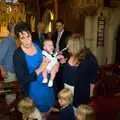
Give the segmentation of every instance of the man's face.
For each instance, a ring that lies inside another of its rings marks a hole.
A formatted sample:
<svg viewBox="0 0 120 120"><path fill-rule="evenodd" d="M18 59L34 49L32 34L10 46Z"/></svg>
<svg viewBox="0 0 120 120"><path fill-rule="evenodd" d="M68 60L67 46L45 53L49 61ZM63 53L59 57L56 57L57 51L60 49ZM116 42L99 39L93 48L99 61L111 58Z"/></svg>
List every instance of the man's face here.
<svg viewBox="0 0 120 120"><path fill-rule="evenodd" d="M62 22L57 22L56 24L56 28L57 32L61 32L64 28L64 24L60 23Z"/></svg>

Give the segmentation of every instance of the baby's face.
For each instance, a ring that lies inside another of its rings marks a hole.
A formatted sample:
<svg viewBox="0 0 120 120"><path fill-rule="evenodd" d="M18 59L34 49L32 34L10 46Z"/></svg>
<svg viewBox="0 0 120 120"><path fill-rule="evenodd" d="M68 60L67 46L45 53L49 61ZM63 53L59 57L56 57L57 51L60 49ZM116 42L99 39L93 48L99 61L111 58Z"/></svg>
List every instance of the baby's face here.
<svg viewBox="0 0 120 120"><path fill-rule="evenodd" d="M52 41L45 41L44 46L44 51L45 49L48 53L52 53L54 49L54 46Z"/></svg>
<svg viewBox="0 0 120 120"><path fill-rule="evenodd" d="M59 98L59 103L61 107L67 106L69 103L65 100L61 98Z"/></svg>

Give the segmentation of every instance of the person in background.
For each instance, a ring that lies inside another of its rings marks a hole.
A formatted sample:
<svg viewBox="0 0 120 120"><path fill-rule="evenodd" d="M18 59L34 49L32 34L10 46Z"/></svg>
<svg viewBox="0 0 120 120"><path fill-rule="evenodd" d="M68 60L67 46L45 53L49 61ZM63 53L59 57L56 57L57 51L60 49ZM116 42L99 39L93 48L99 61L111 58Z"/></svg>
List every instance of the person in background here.
<svg viewBox="0 0 120 120"><path fill-rule="evenodd" d="M75 120L75 116L73 106L72 107L73 95L72 93L69 89L65 88L61 90L58 95L58 100L61 107L60 112L60 120Z"/></svg>
<svg viewBox="0 0 120 120"><path fill-rule="evenodd" d="M8 36L0 42L0 64L1 72L2 76L6 78L5 80L8 82L9 80L9 82L15 80L16 80L16 79L13 66L13 56L14 52L16 49L16 41L14 33L14 24L9 23L7 27L7 28L9 32Z"/></svg>
<svg viewBox="0 0 120 120"><path fill-rule="evenodd" d="M14 33L14 26L16 25L9 23L7 26L7 28L9 32L8 36L0 42L0 69L2 77L3 77L5 82L11 82L16 81L16 76L14 71L13 62L13 57L14 51L15 51L17 47L16 46L16 41ZM10 94L5 96L6 98L7 103L9 104L14 100L16 96L14 94Z"/></svg>
<svg viewBox="0 0 120 120"><path fill-rule="evenodd" d="M45 32L45 25L43 21L39 21L37 25L37 27L36 32L33 32L32 34L32 38L33 42L37 44L40 48L41 49L43 49L43 42L46 37L47 39L47 34L45 34L44 30Z"/></svg>
<svg viewBox="0 0 120 120"><path fill-rule="evenodd" d="M42 120L42 116L38 109L36 108L34 103L33 102L31 98L27 97L23 98L23 99L19 101L18 105L18 109L22 114L22 116L23 120Z"/></svg>
<svg viewBox="0 0 120 120"><path fill-rule="evenodd" d="M76 109L76 116L77 120L95 120L95 117L94 110L92 109L93 108L88 105L82 104Z"/></svg>
<svg viewBox="0 0 120 120"><path fill-rule="evenodd" d="M42 83L43 79L42 73L46 68L48 64L48 59L43 57L41 49L35 44L32 42L32 38L29 27L26 22L21 22L15 25L15 33L16 37L20 40L21 44L22 45L18 48L17 49L14 54L13 59L14 66L17 78L21 86L26 94L26 96L28 96L32 99L36 106L41 112L45 114L53 107L55 102L54 93L53 87L49 87L45 84Z"/></svg>
<svg viewBox="0 0 120 120"><path fill-rule="evenodd" d="M74 96L73 103L75 107L79 106L81 104L86 104L88 103L91 96L92 96L93 92L94 85L98 78L98 71L99 69L96 58L88 48L86 48L85 41L84 42L84 38L82 35L75 33L77 34L73 34L68 40L67 47L68 45L68 52L70 56L70 57L66 63L64 64L63 65L61 72L61 83L63 88L69 88L72 92Z"/></svg>
<svg viewBox="0 0 120 120"><path fill-rule="evenodd" d="M66 46L68 37L71 35L71 32L65 30L64 27L64 23L62 19L58 19L56 22L56 32L54 33L53 34L52 38L56 51L59 51L65 48ZM64 55L66 57L68 57L66 52L65 50Z"/></svg>
<svg viewBox="0 0 120 120"><path fill-rule="evenodd" d="M67 41L69 37L71 34L71 32L70 32L66 30L65 31L64 21L62 19L58 19L56 22L56 31L53 33L52 38L54 45L56 51L58 52L67 47ZM61 75L61 70L62 64L60 64L59 70L57 74L56 75L55 80L55 84L54 82L56 94L58 94L58 93L61 89L62 85L61 87L61 77L60 73ZM68 60L69 56L68 52L66 51L68 50L65 51L62 53L65 59L64 60L64 61Z"/></svg>
<svg viewBox="0 0 120 120"><path fill-rule="evenodd" d="M43 72L43 83L48 83L48 87L52 87L53 86L53 82L57 72L58 72L59 60L60 62L62 58L63 60L64 56L60 54L58 54L58 53L54 51L54 47L53 42L51 39L45 39L43 43L43 49L42 54L49 59L49 63L46 70L44 71ZM57 69L55 69L56 66ZM49 76L49 81L48 79ZM53 68L54 66L54 70Z"/></svg>
<svg viewBox="0 0 120 120"><path fill-rule="evenodd" d="M120 86L119 88L120 84L120 80L119 76L115 74L105 74L104 77L100 77L100 78L95 86L94 91L93 98L91 100L89 105L94 109L96 117L96 120L116 120L118 113L119 115L120 109ZM109 70L108 68L107 70ZM105 72L107 73L107 71Z"/></svg>

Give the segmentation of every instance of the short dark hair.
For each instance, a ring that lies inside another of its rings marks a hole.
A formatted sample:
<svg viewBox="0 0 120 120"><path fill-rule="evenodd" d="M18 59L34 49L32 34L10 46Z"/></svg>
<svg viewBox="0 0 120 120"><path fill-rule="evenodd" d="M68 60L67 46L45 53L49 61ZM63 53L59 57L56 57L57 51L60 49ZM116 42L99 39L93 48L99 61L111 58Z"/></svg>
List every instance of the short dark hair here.
<svg viewBox="0 0 120 120"><path fill-rule="evenodd" d="M58 19L57 21L56 19L56 23L59 23L64 24L64 21L62 19Z"/></svg>
<svg viewBox="0 0 120 120"><path fill-rule="evenodd" d="M25 22L22 21L16 24L14 29L16 37L19 38L19 33L24 32L22 31L31 32L29 25Z"/></svg>

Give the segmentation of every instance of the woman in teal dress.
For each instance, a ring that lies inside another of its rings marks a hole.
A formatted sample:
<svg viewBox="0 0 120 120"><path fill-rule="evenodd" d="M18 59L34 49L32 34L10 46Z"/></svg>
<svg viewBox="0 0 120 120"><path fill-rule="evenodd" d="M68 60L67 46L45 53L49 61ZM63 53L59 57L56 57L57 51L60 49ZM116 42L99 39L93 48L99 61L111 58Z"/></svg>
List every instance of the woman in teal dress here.
<svg viewBox="0 0 120 120"><path fill-rule="evenodd" d="M42 84L42 78L43 80L42 74L41 74L44 69L46 69L47 63L48 65L48 60L43 58L40 48L34 44L33 44L29 28L27 24L23 22L19 23L15 26L15 31L16 37L20 40L21 44L19 48L15 51L13 59L14 67L18 81L19 81L22 88L23 88L27 95L28 96L32 98L35 104L41 112L47 112L54 106L55 100L53 88L48 87L46 84Z"/></svg>

